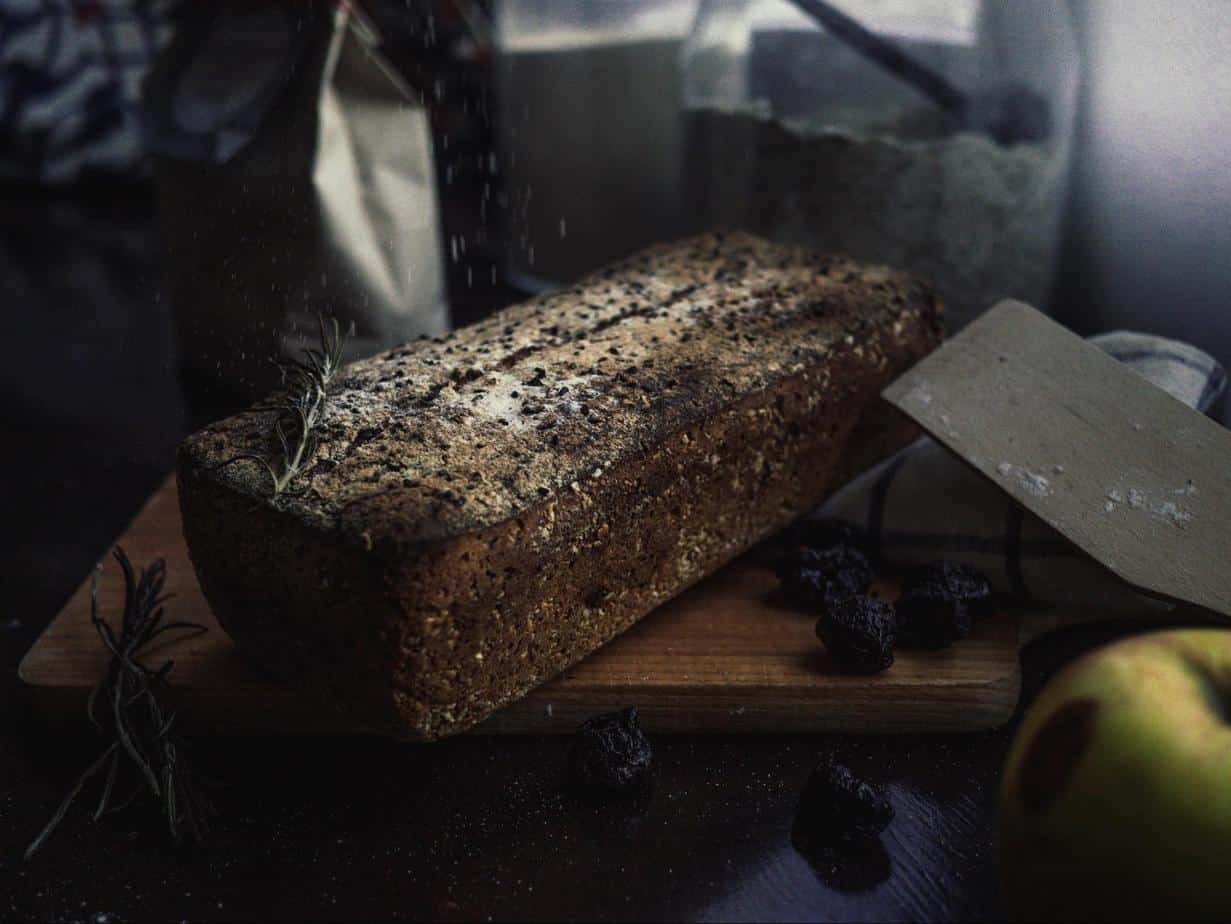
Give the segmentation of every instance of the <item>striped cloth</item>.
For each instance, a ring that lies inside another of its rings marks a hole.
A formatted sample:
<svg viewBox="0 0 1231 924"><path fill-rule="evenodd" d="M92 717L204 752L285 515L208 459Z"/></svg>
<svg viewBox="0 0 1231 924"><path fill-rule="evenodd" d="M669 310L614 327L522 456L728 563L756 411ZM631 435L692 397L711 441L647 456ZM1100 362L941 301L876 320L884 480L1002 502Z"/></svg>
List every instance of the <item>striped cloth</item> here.
<svg viewBox="0 0 1231 924"><path fill-rule="evenodd" d="M0 0L0 151L0 178L57 185L71 182L92 173L131 173L143 167L138 107L142 80L155 55L169 40L172 29L171 13L176 0Z"/></svg>
<svg viewBox="0 0 1231 924"><path fill-rule="evenodd" d="M842 488L813 513L814 517L843 519L864 526L881 561L892 567L907 567L942 558L966 562L983 569L996 590L1023 601L1092 606L1116 610L1138 610L1159 604L1130 589L998 488L929 437L922 438ZM1181 401L1205 413L1215 405L1227 387L1224 370L1212 357L1186 343L1130 332L1115 332L1093 337L1090 341Z"/></svg>

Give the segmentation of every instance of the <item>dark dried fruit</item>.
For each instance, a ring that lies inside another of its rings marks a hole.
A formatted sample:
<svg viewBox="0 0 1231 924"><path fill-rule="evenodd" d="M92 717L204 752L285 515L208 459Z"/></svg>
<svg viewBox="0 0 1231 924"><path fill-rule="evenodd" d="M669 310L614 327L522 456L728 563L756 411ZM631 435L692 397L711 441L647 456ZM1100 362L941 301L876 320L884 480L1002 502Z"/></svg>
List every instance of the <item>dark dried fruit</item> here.
<svg viewBox="0 0 1231 924"><path fill-rule="evenodd" d="M813 845L838 845L878 836L894 818L894 811L884 787L876 786L859 779L846 767L831 760L823 760L812 772L802 793L796 818L796 828Z"/></svg>
<svg viewBox="0 0 1231 924"><path fill-rule="evenodd" d="M989 616L992 608L990 584L982 573L971 566L941 561L927 566L909 577L897 604L898 638L900 644L910 647L941 648L969 635L973 617Z"/></svg>
<svg viewBox="0 0 1231 924"><path fill-rule="evenodd" d="M870 558L869 542L865 531L851 522L834 519L805 519L796 523L787 530L784 536L788 549L797 549L801 547L823 550L840 545L855 549Z"/></svg>
<svg viewBox="0 0 1231 924"><path fill-rule="evenodd" d="M862 593L868 589L869 583L858 570L841 570L834 572L801 568L783 584L788 597L793 604L810 610L825 609L853 595Z"/></svg>
<svg viewBox="0 0 1231 924"><path fill-rule="evenodd" d="M793 604L811 608L826 607L852 595L864 593L870 585L874 575L866 556L856 549L842 544L826 549L801 548L785 562L779 572L785 594Z"/></svg>
<svg viewBox="0 0 1231 924"><path fill-rule="evenodd" d="M861 673L876 673L886 669L894 663L893 648L896 637L896 621L894 608L885 601L859 594L831 604L817 622L816 632L831 656L848 669Z"/></svg>
<svg viewBox="0 0 1231 924"><path fill-rule="evenodd" d="M587 790L614 793L634 791L647 781L652 762L652 750L649 742L639 726L635 706L621 711L594 716L584 722L574 737L569 756L571 781L576 785Z"/></svg>
<svg viewBox="0 0 1231 924"><path fill-rule="evenodd" d="M902 589L906 592L928 585L938 585L953 598L965 602L973 617L977 619L990 616L992 612L992 594L989 581L982 571L968 564L937 561L916 571L908 577Z"/></svg>

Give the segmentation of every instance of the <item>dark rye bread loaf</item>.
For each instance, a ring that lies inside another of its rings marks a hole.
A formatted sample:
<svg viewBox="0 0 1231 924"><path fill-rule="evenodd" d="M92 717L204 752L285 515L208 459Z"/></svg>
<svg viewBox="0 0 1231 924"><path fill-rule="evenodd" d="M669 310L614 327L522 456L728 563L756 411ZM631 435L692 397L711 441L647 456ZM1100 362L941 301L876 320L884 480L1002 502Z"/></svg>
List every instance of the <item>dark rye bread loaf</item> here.
<svg viewBox="0 0 1231 924"><path fill-rule="evenodd" d="M900 445L908 433L877 406L880 389L935 346L941 337L938 299L914 277L737 235L708 235L645 252L565 290L533 299L449 336L415 342L344 369L329 392L317 456L275 499L266 473L253 461L228 462L245 453L273 453L273 412L265 405L208 427L182 443L178 473L185 535L202 588L225 630L257 662L323 689L358 728L432 740L464 729L568 667L822 498L856 428L863 463Z"/></svg>

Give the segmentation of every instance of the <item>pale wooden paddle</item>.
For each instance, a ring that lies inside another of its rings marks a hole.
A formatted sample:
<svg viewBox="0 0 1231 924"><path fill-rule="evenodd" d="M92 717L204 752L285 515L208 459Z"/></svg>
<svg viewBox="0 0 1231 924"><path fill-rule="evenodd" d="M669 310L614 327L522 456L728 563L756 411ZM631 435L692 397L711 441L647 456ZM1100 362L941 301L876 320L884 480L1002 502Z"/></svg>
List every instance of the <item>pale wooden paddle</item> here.
<svg viewBox="0 0 1231 924"><path fill-rule="evenodd" d="M1231 433L1028 305L1004 300L884 390L884 398L916 420L925 430L1101 564L1143 591L1231 616Z"/></svg>

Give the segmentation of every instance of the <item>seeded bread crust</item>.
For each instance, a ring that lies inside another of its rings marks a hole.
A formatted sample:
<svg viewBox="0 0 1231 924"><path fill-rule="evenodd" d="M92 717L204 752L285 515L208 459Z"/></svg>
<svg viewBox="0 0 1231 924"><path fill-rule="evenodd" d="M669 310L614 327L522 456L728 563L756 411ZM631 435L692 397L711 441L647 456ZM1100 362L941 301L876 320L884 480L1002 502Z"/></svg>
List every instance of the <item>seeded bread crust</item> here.
<svg viewBox="0 0 1231 924"><path fill-rule="evenodd" d="M877 400L881 388L933 348L941 337L939 302L929 288L909 275L733 234L713 234L649 250L562 291L532 299L446 337L417 341L346 368L330 390L314 462L275 499L261 466L237 456L274 453L272 401L206 428L181 444L178 472L185 535L200 584L223 627L249 656L272 671L314 684L359 728L427 741L463 730L581 659L651 611L822 499L855 429L859 465L902 445L910 430Z"/></svg>

